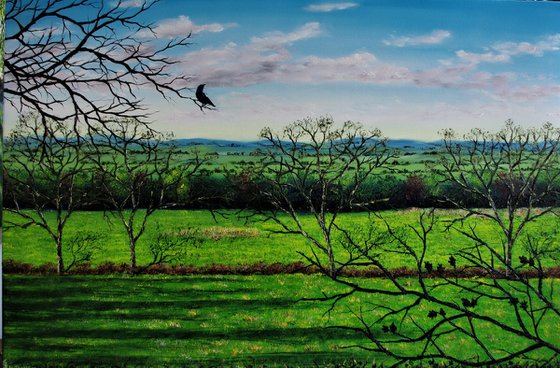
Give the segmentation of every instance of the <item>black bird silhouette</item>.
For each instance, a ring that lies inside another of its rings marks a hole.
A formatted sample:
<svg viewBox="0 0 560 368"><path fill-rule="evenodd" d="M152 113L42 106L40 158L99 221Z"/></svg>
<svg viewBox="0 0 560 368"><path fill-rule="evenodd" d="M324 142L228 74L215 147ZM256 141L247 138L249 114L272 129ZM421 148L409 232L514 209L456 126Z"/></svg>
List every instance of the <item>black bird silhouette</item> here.
<svg viewBox="0 0 560 368"><path fill-rule="evenodd" d="M433 269L433 264L430 262L426 261L425 264L426 271L429 273L431 273Z"/></svg>
<svg viewBox="0 0 560 368"><path fill-rule="evenodd" d="M212 103L212 102L206 95L203 91L205 84L200 84L197 88L196 92L196 96L197 100L201 103L201 107L203 107L206 105L210 105L214 107L216 106Z"/></svg>
<svg viewBox="0 0 560 368"><path fill-rule="evenodd" d="M473 298L470 300L466 298L462 298L461 300L463 305L465 308L469 308L477 306L477 299L475 298Z"/></svg>
<svg viewBox="0 0 560 368"><path fill-rule="evenodd" d="M456 267L456 259L452 254L449 258L449 263L452 267Z"/></svg>

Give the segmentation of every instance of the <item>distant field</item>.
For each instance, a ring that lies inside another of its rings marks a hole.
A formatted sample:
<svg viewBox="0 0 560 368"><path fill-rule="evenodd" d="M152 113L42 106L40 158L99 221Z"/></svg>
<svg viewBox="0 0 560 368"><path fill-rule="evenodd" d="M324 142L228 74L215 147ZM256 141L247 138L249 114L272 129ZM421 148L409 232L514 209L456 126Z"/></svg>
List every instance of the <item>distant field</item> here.
<svg viewBox="0 0 560 368"><path fill-rule="evenodd" d="M86 364L128 366L204 366L229 365L237 363L299 366L304 367L353 359L380 363L387 362L387 358L348 346L366 342L359 333L324 328L339 325L356 325L356 321L346 308L377 299L366 295L355 295L343 302L329 315L325 314L329 305L323 302L295 302L304 297L319 297L322 291L342 290L321 276L278 275L274 276L154 276L126 277L73 276L69 277L45 276L4 276L5 362L10 366L30 366L54 364L64 366ZM452 337L446 344L460 356L474 352L465 341ZM507 315L511 310L504 300L504 309L485 303L476 308L487 308L489 315L498 314L507 321L516 317ZM510 347L516 344L515 339L505 339L501 331L494 331L491 336L497 346ZM542 336L558 343L557 324L542 326ZM387 281L377 279L369 281L379 287L389 287ZM379 325L375 329L376 334L383 334ZM533 358L545 358L540 351ZM370 312L371 319L379 312ZM560 297L556 287L555 298ZM431 323L426 319L420 323Z"/></svg>
<svg viewBox="0 0 560 368"><path fill-rule="evenodd" d="M301 261L302 257L295 252L299 251L308 252L309 245L301 236L293 235L274 234L269 231L275 229L274 224L261 222L247 223L237 217L234 211L225 212L226 217L217 216L215 221L209 211L173 210L164 210L156 213L150 220L147 231L137 247L139 265L147 263L149 258L148 245L155 237L158 227L164 231L176 232L197 230L202 241L200 245L189 250L187 256L179 262L184 265L201 266L216 264L236 265L262 262L268 264L279 262L286 263ZM109 223L102 212L93 212L81 211L73 214L67 226L66 240L70 239L77 234L91 231L103 234L100 252L92 259L93 266L108 261L118 263L128 263L128 250L127 239L117 218L109 217ZM3 236L3 260L12 260L39 265L56 260L53 242L43 230L37 227L29 227L25 229L15 228L5 230ZM446 265L449 255L472 242L455 232L444 232L441 223L431 240L428 260L435 264L440 263ZM383 211L382 215L393 225L397 227L415 223L421 210ZM369 220L367 213L348 213L340 215L340 221L349 229L371 226L371 221L378 224L380 220ZM494 239L496 247L501 247L496 227L487 220L476 219L478 231L488 239ZM528 231L551 230L558 226L557 219L552 216L546 216L530 226ZM414 266L409 258L393 254L384 259L389 267ZM438 210L438 216L443 220L449 220L457 215L457 211L447 210ZM302 215L304 224L313 229L313 220L311 215ZM520 243L515 250L514 262L518 262L518 255L524 254ZM4 212L5 221L17 219L13 214ZM545 266L555 265L550 261L546 261ZM313 231L318 234L316 226ZM52 214L46 214L53 219Z"/></svg>
<svg viewBox="0 0 560 368"><path fill-rule="evenodd" d="M195 139L191 140L178 140L178 153L173 157L176 162L186 161L192 158L195 151L202 157L209 154L207 164L202 167L210 172L219 175L236 167L248 167L261 161L263 157L258 152L266 149L266 142L247 142L200 140ZM412 174L423 174L427 163L433 164L437 162L439 153L441 149L440 142L431 143L418 141L397 140L389 142L389 146L394 149L397 157L390 161L388 167L375 170L381 174L391 174L398 178L403 178Z"/></svg>

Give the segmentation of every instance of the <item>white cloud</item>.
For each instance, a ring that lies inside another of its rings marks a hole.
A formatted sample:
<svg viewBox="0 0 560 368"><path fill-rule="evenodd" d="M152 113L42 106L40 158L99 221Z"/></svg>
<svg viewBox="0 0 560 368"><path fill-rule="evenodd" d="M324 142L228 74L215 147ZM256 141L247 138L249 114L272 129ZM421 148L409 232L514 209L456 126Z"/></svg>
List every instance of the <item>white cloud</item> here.
<svg viewBox="0 0 560 368"><path fill-rule="evenodd" d="M424 45L432 45L439 44L450 37L451 37L451 32L447 30L435 30L430 33L425 35L392 37L383 41L384 45L399 47L411 46Z"/></svg>
<svg viewBox="0 0 560 368"><path fill-rule="evenodd" d="M115 3L116 6L118 4L119 9L120 8L136 8L141 7L147 2L144 0L124 0L119 3Z"/></svg>
<svg viewBox="0 0 560 368"><path fill-rule="evenodd" d="M344 10L358 6L358 4L353 2L342 2L340 3L333 3L313 4L306 7L305 6L305 10L313 12L330 12L335 11Z"/></svg>
<svg viewBox="0 0 560 368"><path fill-rule="evenodd" d="M293 43L298 41L316 37L321 33L320 24L316 22L309 22L292 32L288 33L278 32L274 32L266 34L262 37L255 37L251 38L251 45L262 48L275 48Z"/></svg>
<svg viewBox="0 0 560 368"><path fill-rule="evenodd" d="M483 53L473 53L467 52L463 50L456 51L456 56L465 61L476 64L483 62L495 63L502 62L506 62L510 60L509 56L501 54L496 54L491 52Z"/></svg>
<svg viewBox="0 0 560 368"><path fill-rule="evenodd" d="M537 57L541 57L547 52L560 51L560 34L553 34L555 35L550 35L535 43L525 42L504 42L493 45L488 52L482 53L467 52L463 50L457 51L456 54L461 60L476 64L484 62L491 63L505 63L511 61L512 57L523 55L529 55Z"/></svg>
<svg viewBox="0 0 560 368"><path fill-rule="evenodd" d="M200 25L193 22L188 16L182 15L176 18L166 19L158 23L153 30L156 35L163 38L185 37L191 34L195 35L204 32L221 32L228 28L236 26L236 23L229 23L225 24L217 23L204 24Z"/></svg>

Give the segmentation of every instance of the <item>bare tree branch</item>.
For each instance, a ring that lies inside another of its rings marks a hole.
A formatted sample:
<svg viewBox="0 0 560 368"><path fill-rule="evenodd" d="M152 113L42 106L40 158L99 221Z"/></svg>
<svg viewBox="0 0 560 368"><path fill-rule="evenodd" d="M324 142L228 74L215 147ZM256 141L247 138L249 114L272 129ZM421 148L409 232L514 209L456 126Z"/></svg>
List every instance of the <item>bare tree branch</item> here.
<svg viewBox="0 0 560 368"><path fill-rule="evenodd" d="M275 207L274 211L258 211L259 218L276 224L282 233L299 235L308 240L311 251L301 254L306 260L342 287L314 299L330 303L327 313L336 313L343 307L355 317L356 323L332 326L361 333L365 338L363 343L355 346L392 357L396 367L408 362L425 361L434 365L440 362L450 362L465 366L479 367L504 363L519 359L552 359L560 354L560 347L550 327L560 324L560 313L554 292L555 280L544 278L543 257L557 257L557 247L549 245L555 235L527 231L527 224L551 212L552 208L538 208L547 196L553 195L560 168L558 164L559 132L547 124L541 129L524 130L509 123L497 135L475 129L467 142L457 142L449 131L444 137L445 153L442 178L488 205L490 209L475 209L453 198L448 200L462 210L456 219L444 223L434 209L423 210L415 222L394 224L380 213L371 212L367 205L354 206L354 194L365 178L376 174L375 169L384 165L391 154L378 134L366 135L353 124L333 132L331 119L313 121L308 119L286 127L283 134L275 134L265 128L263 135L271 147L258 175L269 183L260 189ZM432 259L435 249L434 232L443 228L463 235L469 244L449 255L448 264L434 265ZM370 222L362 227L339 220L340 211L355 208L369 211ZM413 263L416 270L414 278L400 278L387 264L395 255ZM355 269L375 269L380 271L387 282L372 282L368 279L344 277ZM527 252L520 260L521 266L514 267L511 250L516 242L523 241ZM500 232L488 235L479 231L475 223L482 220L496 224ZM461 278L458 269L473 270L484 277ZM303 221L297 209L306 208L315 221ZM371 295L373 301L351 301L350 296ZM536 269L537 279L528 278L526 268ZM497 335L503 336L504 342L497 341ZM455 348L459 340L462 348Z"/></svg>
<svg viewBox="0 0 560 368"><path fill-rule="evenodd" d="M159 0L147 0L139 8L124 7L122 1L98 0L7 0L6 8L5 99L19 112L30 110L38 111L44 122L49 118L60 121L72 119L76 127L79 122L92 126L111 119L126 117L147 123L153 111L144 104L142 96L144 90L156 91L163 99L179 98L195 101L186 86L190 79L174 70L174 65L178 63L171 55L189 45L190 33L179 39L165 40L157 37L150 24L142 20L157 4Z"/></svg>

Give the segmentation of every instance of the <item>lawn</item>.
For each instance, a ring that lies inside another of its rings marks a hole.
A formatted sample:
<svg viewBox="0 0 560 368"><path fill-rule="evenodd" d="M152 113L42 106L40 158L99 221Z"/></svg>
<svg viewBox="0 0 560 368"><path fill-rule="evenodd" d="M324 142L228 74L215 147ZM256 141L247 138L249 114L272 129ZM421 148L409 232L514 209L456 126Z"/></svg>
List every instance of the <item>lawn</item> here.
<svg viewBox="0 0 560 368"><path fill-rule="evenodd" d="M82 276L62 277L7 276L4 282L5 358L8 365L88 364L160 366L169 364L190 366L199 363L206 365L253 361L269 363L296 362L307 365L313 362L341 361L352 357L368 359L366 352L354 349L340 350L341 346L353 344L361 339L358 334L324 329L329 323L341 322L348 317L340 316L333 320L323 316L327 306L318 302L296 302L299 298L319 295L324 282L320 276L279 275L275 276L152 277L100 277Z"/></svg>
<svg viewBox="0 0 560 368"><path fill-rule="evenodd" d="M407 302L407 297L380 299L379 295L355 294L341 302L331 313L327 313L330 303L299 300L343 290L321 275L266 275L183 276L149 275L130 277L126 275L82 276L50 276L4 275L4 318L5 366L68 366L92 364L110 366L251 366L255 365L305 367L352 361L390 363L390 359L352 346L368 343L360 333L333 328L338 325L356 326L358 322L351 312L366 305L368 322L380 317L381 310L371 311L369 303L390 303L394 307ZM148 245L158 231L189 231L196 229L203 242L190 250L181 264L197 266L220 264L286 263L302 261L297 251L308 251L309 245L299 236L271 233L275 228L272 223L254 222L246 223L230 211L214 219L209 211L166 210L157 212L151 219L145 238L140 242L138 252L140 265L148 260ZM109 223L102 212L81 212L74 213L68 225L68 239L79 233L94 231L104 234L101 250L93 261L94 265L109 261L117 263L127 262L128 252L126 238L115 218ZM43 230L35 227L7 229L4 233L4 258L38 265L55 261L54 245ZM428 261L447 264L448 256L470 243L457 233L444 231L440 223L431 240ZM510 324L515 324L516 318L507 299L499 302L481 300L477 308ZM524 343L501 331L481 325L482 338L491 340L494 348L517 347ZM468 345L473 342L459 336L451 335L441 341L459 357L476 354L476 348ZM381 215L393 225L399 227L414 223L421 211L412 209L403 211L385 211ZM367 228L380 221L370 219L366 213L341 214L340 224L349 229ZM558 318L548 315L540 327L541 335L557 346L560 342L557 332ZM477 231L499 244L496 229L490 222L477 218ZM557 226L557 219L546 215L528 229L533 234L540 229L551 230ZM411 260L391 253L385 260L389 267L412 266ZM417 322L424 327L434 322L426 318L431 306L421 305ZM391 283L382 279L357 279L364 285L389 288ZM315 234L319 233L310 215L302 215L302 222ZM448 220L458 216L456 211L438 210L439 219ZM468 294L446 295L446 299L458 302ZM550 357L543 350L530 356L538 360ZM559 289L555 286L552 299L555 303L560 297ZM373 326L375 334L383 335L381 323ZM410 326L403 325L395 317L394 321L404 333ZM15 215L4 212L4 220L13 220ZM414 285L415 280L403 279L404 283ZM524 251L519 246L514 260ZM439 283L438 279L429 279L427 283ZM549 278L547 285L559 281Z"/></svg>
<svg viewBox="0 0 560 368"><path fill-rule="evenodd" d="M199 245L191 247L180 263L199 267L215 264L233 265L261 263L290 263L303 260L298 251L309 252L309 244L299 235L272 234L270 230L279 229L270 223L257 222L247 223L238 217L235 212L226 212L224 217L219 215L214 219L210 211L176 210L162 210L154 214L150 219L146 233L140 240L137 251L139 265L149 262L148 246L159 230L178 233L197 230L202 241ZM108 216L109 222L103 212L78 211L72 215L67 226L66 240L68 240L80 233L89 232L97 232L103 234L100 250L91 262L95 265L108 261L118 263L128 262L128 245L126 236L121 225L116 217ZM5 229L3 236L3 260L15 260L36 265L56 261L54 244L45 231L37 227ZM449 255L473 243L455 231L445 232L442 221L431 237L429 247L429 256L426 260L436 264L441 263L446 265ZM408 224L415 224L420 213L418 209L382 212L382 216L395 227L402 227ZM381 224L379 219L369 219L367 213L347 213L340 216L340 224L349 229L358 229L371 226L371 223ZM489 221L479 218L475 218L477 231L500 248L499 229ZM552 230L558 227L558 220L553 215L543 217L527 228L527 233L543 230ZM393 254L384 260L389 267L415 266L410 257ZM302 221L312 234L319 235L319 230L310 214L301 215ZM451 210L438 210L438 217L442 220L448 220L456 217L458 212ZM518 244L514 256L514 261L518 263L518 255L523 254L522 244ZM15 214L4 212L4 221L18 220ZM545 266L555 265L553 261L546 260ZM54 219L54 214L46 213L49 218Z"/></svg>
<svg viewBox="0 0 560 368"><path fill-rule="evenodd" d="M353 360L388 363L387 358L355 348L348 348L353 344L366 342L359 333L327 328L338 324L356 325L356 319L346 310L378 299L374 296L360 294L347 299L330 314L325 314L329 304L317 301L297 301L302 298L317 297L324 291L343 290L322 276L296 275L252 276L151 276L129 277L72 276L68 277L44 276L11 276L4 277L5 362L8 366L83 365L87 364L129 366L208 366L242 364L255 364L304 366ZM518 343L511 335L507 337L501 331L485 331L481 338L493 339L495 346L511 347ZM500 315L503 321L514 323L515 316L504 300L504 308L496 308L495 304L482 304L476 308L486 308L489 315ZM446 343L460 356L472 353L467 341L453 337ZM549 323L541 327L541 335L558 345L560 338L556 330L557 323L548 319ZM388 281L376 279L363 281L388 288ZM382 336L381 325L375 325L374 332ZM546 353L539 351L533 358L546 358ZM418 323L432 323L425 318ZM554 299L560 296L556 289ZM377 312L368 312L375 318Z"/></svg>

